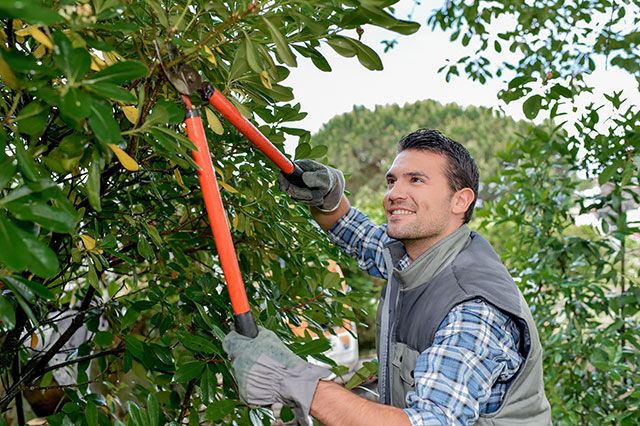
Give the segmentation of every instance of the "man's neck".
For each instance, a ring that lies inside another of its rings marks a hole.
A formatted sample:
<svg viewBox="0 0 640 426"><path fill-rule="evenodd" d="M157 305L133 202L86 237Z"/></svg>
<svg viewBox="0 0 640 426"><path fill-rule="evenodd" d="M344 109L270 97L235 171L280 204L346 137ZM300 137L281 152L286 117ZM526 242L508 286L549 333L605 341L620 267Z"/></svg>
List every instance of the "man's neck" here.
<svg viewBox="0 0 640 426"><path fill-rule="evenodd" d="M462 224L449 228L440 234L429 237L418 239L404 240L402 241L410 261L412 262L438 243L439 242L459 229Z"/></svg>

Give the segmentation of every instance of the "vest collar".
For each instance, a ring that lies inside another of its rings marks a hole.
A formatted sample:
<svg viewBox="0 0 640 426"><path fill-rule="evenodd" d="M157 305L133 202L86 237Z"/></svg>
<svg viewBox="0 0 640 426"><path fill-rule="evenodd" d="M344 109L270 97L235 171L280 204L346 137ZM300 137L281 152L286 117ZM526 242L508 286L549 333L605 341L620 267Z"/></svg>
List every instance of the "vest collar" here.
<svg viewBox="0 0 640 426"><path fill-rule="evenodd" d="M465 224L430 248L402 270L398 270L396 267L398 263L406 254L406 250L404 246L400 241L394 240L386 245L386 248L389 252L393 265L393 274L395 274L403 290L408 290L430 281L438 273L446 266L469 244L471 231L466 225Z"/></svg>

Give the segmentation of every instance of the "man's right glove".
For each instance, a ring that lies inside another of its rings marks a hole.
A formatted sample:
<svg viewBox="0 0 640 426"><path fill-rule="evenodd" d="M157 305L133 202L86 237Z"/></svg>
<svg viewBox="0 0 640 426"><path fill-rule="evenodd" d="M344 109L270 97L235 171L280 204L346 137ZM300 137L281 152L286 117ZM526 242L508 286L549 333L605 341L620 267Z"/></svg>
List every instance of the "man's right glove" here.
<svg viewBox="0 0 640 426"><path fill-rule="evenodd" d="M293 199L315 207L324 212L333 212L339 205L343 195L345 182L342 172L312 160L299 160L294 162L303 170L302 179L307 186L306 188L297 186L288 181L285 176L281 173L279 177L279 182L281 190L287 192Z"/></svg>
<svg viewBox="0 0 640 426"><path fill-rule="evenodd" d="M231 358L241 399L249 405L270 405L278 403L290 406L301 425L309 425L308 418L311 405L318 382L323 378L329 378L333 375L329 369L308 363L288 349L284 344L272 331L259 327L259 334L254 338L250 338L233 331L224 338L223 348Z"/></svg>

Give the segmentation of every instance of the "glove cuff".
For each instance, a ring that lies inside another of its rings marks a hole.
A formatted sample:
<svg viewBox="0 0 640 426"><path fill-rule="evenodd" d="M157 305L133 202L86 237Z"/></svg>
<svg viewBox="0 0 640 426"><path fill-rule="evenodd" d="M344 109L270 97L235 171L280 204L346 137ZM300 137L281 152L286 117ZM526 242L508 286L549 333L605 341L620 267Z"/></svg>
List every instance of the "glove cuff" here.
<svg viewBox="0 0 640 426"><path fill-rule="evenodd" d="M343 173L339 170L327 166L328 171L332 176L334 183L332 187L324 197L321 205L316 208L324 213L330 213L338 209L343 196L345 184Z"/></svg>
<svg viewBox="0 0 640 426"><path fill-rule="evenodd" d="M327 368L315 365L306 362L295 368L288 370L287 379L281 382L281 396L290 403L287 404L294 407L299 421L304 422L308 418L311 406L316 389L320 380L328 378L332 376L331 371Z"/></svg>

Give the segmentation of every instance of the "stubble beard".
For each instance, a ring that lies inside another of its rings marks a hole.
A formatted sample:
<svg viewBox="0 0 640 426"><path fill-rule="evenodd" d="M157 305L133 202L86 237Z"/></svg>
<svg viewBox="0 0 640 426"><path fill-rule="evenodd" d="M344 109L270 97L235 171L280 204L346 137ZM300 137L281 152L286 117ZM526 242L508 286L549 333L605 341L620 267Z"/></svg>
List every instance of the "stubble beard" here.
<svg viewBox="0 0 640 426"><path fill-rule="evenodd" d="M441 217L429 217L422 220L417 220L411 223L397 225L389 224L387 230L388 236L402 242L407 251L411 251L415 247L420 251L433 245L433 242L439 240L446 228L446 223Z"/></svg>

